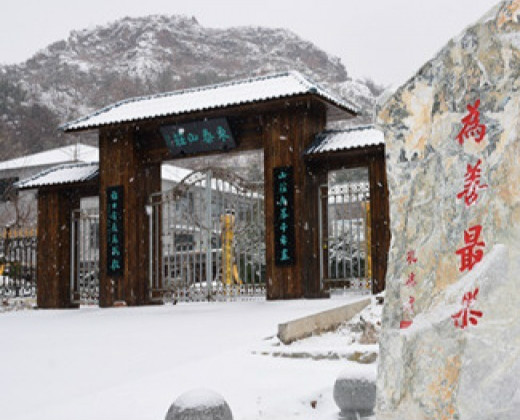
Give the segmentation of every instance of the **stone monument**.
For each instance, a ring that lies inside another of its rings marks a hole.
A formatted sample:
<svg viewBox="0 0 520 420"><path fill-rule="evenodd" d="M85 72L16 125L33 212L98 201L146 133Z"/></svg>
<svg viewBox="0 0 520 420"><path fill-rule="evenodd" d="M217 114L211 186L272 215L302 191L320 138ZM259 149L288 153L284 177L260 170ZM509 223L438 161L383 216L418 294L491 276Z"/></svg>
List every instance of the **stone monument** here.
<svg viewBox="0 0 520 420"><path fill-rule="evenodd" d="M386 282L387 286L380 350L376 411L378 420L517 420L520 416L520 77L520 0L508 0L500 3L478 22L453 39L413 77L382 105L378 113L378 124L385 132L392 240Z"/></svg>

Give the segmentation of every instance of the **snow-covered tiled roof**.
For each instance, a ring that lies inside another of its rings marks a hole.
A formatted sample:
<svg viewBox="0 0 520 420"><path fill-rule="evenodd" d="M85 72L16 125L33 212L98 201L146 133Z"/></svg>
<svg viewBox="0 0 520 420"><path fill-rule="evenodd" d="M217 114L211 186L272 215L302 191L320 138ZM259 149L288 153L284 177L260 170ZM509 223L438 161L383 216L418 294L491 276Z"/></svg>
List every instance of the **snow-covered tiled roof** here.
<svg viewBox="0 0 520 420"><path fill-rule="evenodd" d="M57 148L1 162L0 163L0 170L6 170L27 168L41 166L55 165L72 162L93 162L98 161L99 149L95 147L82 144L76 144Z"/></svg>
<svg viewBox="0 0 520 420"><path fill-rule="evenodd" d="M46 169L27 179L19 181L16 186L21 189L27 189L38 188L44 186L68 184L90 181L99 175L99 167L98 163L77 163L75 164L65 164Z"/></svg>
<svg viewBox="0 0 520 420"><path fill-rule="evenodd" d="M16 184L18 188L25 189L37 188L43 186L83 182L88 181L96 177L99 173L99 165L96 161L91 163L82 163L64 164L49 168L38 173L29 178L20 181ZM193 171L169 164L163 164L161 167L161 179L164 181L169 181L174 183L178 183Z"/></svg>
<svg viewBox="0 0 520 420"><path fill-rule="evenodd" d="M80 175L80 171L74 171L67 169L70 165L79 168L85 163L90 165L97 168L99 159L99 150L97 147L80 144L76 144L29 155L6 161L0 163L0 170L25 169L36 167L56 165L40 172L18 183L23 188L32 188L33 182L38 177L45 175L47 178L40 178L45 182L37 185L47 185L71 182L80 182L81 179L73 180L64 182L60 182L59 174L55 173L51 176L55 177L56 182L50 180L51 174L59 168L65 168L60 173L64 176L67 174L71 176L75 174ZM190 174L191 170L169 164L161 164L161 179L177 183ZM25 183L31 181L26 185Z"/></svg>
<svg viewBox="0 0 520 420"><path fill-rule="evenodd" d="M343 130L326 131L321 133L316 136L316 140L309 146L305 152L306 155L328 152L353 149L384 144L384 133L373 126L359 126Z"/></svg>
<svg viewBox="0 0 520 420"><path fill-rule="evenodd" d="M74 121L67 123L60 128L66 131L72 131L90 129L117 123L137 121L158 117L169 116L246 104L275 99L291 97L304 94L312 94L320 97L336 107L352 113L357 113L359 107L353 103L349 103L330 94L297 72L289 72L230 82L203 87L143 97L133 98L121 101Z"/></svg>

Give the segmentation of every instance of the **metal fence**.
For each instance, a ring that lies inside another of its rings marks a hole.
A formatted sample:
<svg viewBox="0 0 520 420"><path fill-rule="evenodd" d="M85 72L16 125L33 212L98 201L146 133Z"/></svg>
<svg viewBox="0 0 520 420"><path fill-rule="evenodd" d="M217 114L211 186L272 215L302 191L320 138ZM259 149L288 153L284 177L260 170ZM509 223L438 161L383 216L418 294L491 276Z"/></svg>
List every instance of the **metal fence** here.
<svg viewBox="0 0 520 420"><path fill-rule="evenodd" d="M195 301L230 300L259 297L265 297L265 229L263 183L249 183L222 169L213 169L193 172L172 190L151 196L149 209L150 223L150 290L152 299L167 301Z"/></svg>
<svg viewBox="0 0 520 420"><path fill-rule="evenodd" d="M36 268L37 246L37 230L34 228L0 228L0 297L3 299L25 297L36 297Z"/></svg>
<svg viewBox="0 0 520 420"><path fill-rule="evenodd" d="M346 182L329 188L325 186L321 188L319 209L321 237L321 249L320 268L322 288L333 290L344 289L352 289L370 291L371 287L370 223L370 197L368 179L366 182Z"/></svg>
<svg viewBox="0 0 520 420"><path fill-rule="evenodd" d="M91 208L89 209L80 209L73 212L71 231L72 239L71 266L71 302L84 305L91 305L98 304L99 300L99 208Z"/></svg>

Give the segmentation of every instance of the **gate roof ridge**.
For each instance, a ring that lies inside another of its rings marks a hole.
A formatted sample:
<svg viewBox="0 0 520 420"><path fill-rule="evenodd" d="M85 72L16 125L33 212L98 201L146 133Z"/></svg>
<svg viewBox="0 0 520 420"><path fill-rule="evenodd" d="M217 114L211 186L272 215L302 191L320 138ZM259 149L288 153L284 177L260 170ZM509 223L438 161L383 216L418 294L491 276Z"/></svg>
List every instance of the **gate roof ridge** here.
<svg viewBox="0 0 520 420"><path fill-rule="evenodd" d="M360 107L354 102L339 98L325 90L316 83L296 71L290 71L252 78L230 81L224 83L146 96L125 99L98 110L93 113L65 124L59 128L66 132L71 132L92 129L113 124L133 122L200 111L207 111L215 109L221 109L233 106L251 104L299 96L306 94L316 96L338 110L351 115L356 115L359 111Z"/></svg>

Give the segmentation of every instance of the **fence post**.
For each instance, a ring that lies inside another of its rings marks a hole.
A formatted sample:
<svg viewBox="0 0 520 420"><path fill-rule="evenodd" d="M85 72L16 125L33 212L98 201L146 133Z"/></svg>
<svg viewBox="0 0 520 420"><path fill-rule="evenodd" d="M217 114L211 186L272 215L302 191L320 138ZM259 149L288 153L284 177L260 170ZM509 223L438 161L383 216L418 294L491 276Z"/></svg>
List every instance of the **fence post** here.
<svg viewBox="0 0 520 420"><path fill-rule="evenodd" d="M148 217L149 229L149 249L148 247L149 254L148 258L149 262L148 266L149 274L148 272L149 280L149 297L150 301L153 301L154 286L153 281L153 258L154 252L153 239L154 241L153 234L153 213L154 209L152 205L152 200L150 197L150 204L145 205L145 210Z"/></svg>
<svg viewBox="0 0 520 420"><path fill-rule="evenodd" d="M206 249L206 281L208 293L208 300L212 299L211 298L212 288L212 255L211 242L212 228L211 230L212 214L211 202L212 198L212 172L210 169L206 174L206 221L205 223L207 232Z"/></svg>

